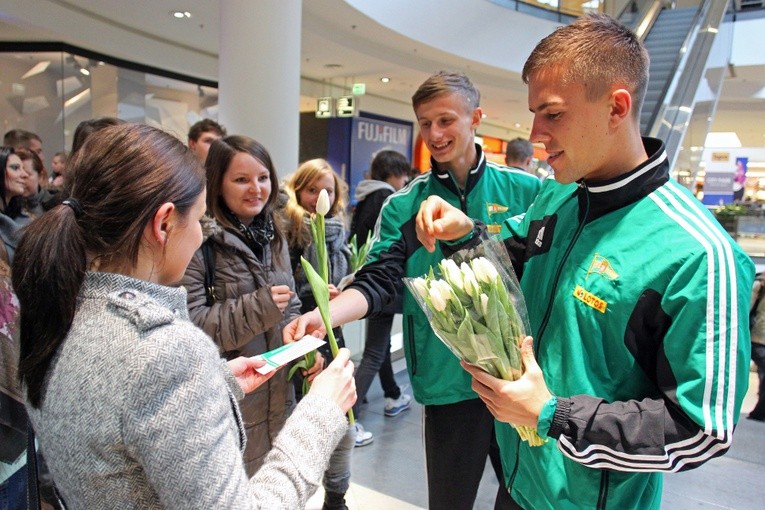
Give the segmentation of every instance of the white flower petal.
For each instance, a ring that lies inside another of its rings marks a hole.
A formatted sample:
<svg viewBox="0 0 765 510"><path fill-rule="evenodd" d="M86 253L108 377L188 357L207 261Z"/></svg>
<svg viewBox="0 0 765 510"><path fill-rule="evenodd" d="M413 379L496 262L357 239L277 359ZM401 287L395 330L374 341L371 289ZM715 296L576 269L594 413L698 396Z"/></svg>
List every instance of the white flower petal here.
<svg viewBox="0 0 765 510"><path fill-rule="evenodd" d="M330 203L328 194L326 189L322 189L319 194L316 206L316 213L322 216L326 216L330 209Z"/></svg>

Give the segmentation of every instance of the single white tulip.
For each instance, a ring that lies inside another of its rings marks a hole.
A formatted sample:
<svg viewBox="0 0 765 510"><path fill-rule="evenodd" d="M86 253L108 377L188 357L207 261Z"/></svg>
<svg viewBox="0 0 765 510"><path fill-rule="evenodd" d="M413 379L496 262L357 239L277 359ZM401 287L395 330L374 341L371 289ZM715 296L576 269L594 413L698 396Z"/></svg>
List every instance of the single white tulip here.
<svg viewBox="0 0 765 510"><path fill-rule="evenodd" d="M326 216L330 209L330 203L328 194L326 189L322 189L319 194L316 206L316 213L322 216Z"/></svg>
<svg viewBox="0 0 765 510"><path fill-rule="evenodd" d="M480 257L475 259L471 260L471 266L478 281L485 283L491 283L495 282L499 275L493 264L487 259L483 257Z"/></svg>
<svg viewBox="0 0 765 510"><path fill-rule="evenodd" d="M412 285L416 290L419 295L423 298L428 297L428 285L426 279L419 277L412 280Z"/></svg>
<svg viewBox="0 0 765 510"><path fill-rule="evenodd" d="M472 296L479 287L476 277L473 271L467 263L463 262L460 267L463 277L463 287L466 293Z"/></svg>
<svg viewBox="0 0 765 510"><path fill-rule="evenodd" d="M480 296L480 300L482 312L484 317L488 316L488 311L489 299L487 295L483 293Z"/></svg>
<svg viewBox="0 0 765 510"><path fill-rule="evenodd" d="M432 304L436 311L442 312L446 309L447 303L447 299L444 298L438 285L431 285L431 286L428 292Z"/></svg>
<svg viewBox="0 0 765 510"><path fill-rule="evenodd" d="M441 270L444 276L448 281L451 285L457 288L462 288L462 274L460 269L454 261L450 259L443 259L440 263Z"/></svg>

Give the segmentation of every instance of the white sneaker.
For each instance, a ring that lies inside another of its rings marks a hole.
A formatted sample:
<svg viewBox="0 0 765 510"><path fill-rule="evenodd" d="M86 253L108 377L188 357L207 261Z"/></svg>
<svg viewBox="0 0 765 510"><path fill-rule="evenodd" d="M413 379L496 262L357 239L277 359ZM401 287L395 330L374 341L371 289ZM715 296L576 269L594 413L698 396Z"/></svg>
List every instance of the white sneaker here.
<svg viewBox="0 0 765 510"><path fill-rule="evenodd" d="M363 426L359 422L355 422L355 446L360 447L365 446L372 443L374 439L373 433L365 430Z"/></svg>
<svg viewBox="0 0 765 510"><path fill-rule="evenodd" d="M384 415L387 417L394 417L411 407L411 398L408 394L402 393L398 399L386 398L384 408Z"/></svg>

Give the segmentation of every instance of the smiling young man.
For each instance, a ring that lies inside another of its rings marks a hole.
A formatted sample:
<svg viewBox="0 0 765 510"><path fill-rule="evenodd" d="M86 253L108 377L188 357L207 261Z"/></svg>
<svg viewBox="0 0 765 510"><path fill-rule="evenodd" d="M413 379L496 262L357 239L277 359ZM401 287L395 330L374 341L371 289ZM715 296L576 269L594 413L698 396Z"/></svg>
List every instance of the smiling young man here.
<svg viewBox="0 0 765 510"><path fill-rule="evenodd" d="M417 240L414 221L421 202L434 193L499 233L503 220L526 210L540 189L539 181L529 174L489 162L474 138L482 117L478 91L463 73L441 72L428 78L413 95L412 102L423 140L432 154L430 172L414 179L406 188L390 196L383 205L373 236L373 242L366 265L356 274L354 283L330 303L334 326L380 311L394 299L401 277L421 276L444 257L440 251L429 254ZM470 386L470 376L461 369L457 359L434 334L427 319L407 291L403 303L404 343L407 366L415 399L425 406L425 441L430 509L472 509L494 433L494 419ZM311 311L284 331L298 338L304 333L321 327L321 320L317 311ZM503 508L507 494L500 490L497 508ZM493 466L501 477L501 468L497 462Z"/></svg>
<svg viewBox="0 0 765 510"><path fill-rule="evenodd" d="M555 31L539 43L524 66L523 79L528 83L529 108L535 116L530 140L544 144L556 178L546 180L537 199L522 218L508 219L503 236L526 299L533 342L527 338L522 353L527 372L516 382L502 381L465 365L474 378L473 386L501 424L497 429L508 487L514 500L524 509L581 508L659 508L661 501L662 473L691 469L728 450L747 385L749 362L748 311L754 264L687 189L670 179L667 156L662 141L639 136L639 114L648 78L648 54L632 32L605 15L591 14ZM418 235L428 250L474 231L470 245L484 228L436 196L425 201L418 217ZM543 446L529 447L507 423L536 427L540 435L549 439Z"/></svg>

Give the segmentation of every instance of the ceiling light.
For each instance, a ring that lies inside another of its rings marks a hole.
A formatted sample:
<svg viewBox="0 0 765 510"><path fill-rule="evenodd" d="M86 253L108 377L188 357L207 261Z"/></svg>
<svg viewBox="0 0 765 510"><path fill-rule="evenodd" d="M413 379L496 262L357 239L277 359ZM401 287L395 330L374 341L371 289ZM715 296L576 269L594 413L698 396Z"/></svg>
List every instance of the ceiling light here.
<svg viewBox="0 0 765 510"><path fill-rule="evenodd" d="M88 76L90 75L90 71L88 69L84 68L81 67L79 70L80 73L86 76Z"/></svg>
<svg viewBox="0 0 765 510"><path fill-rule="evenodd" d="M482 118L486 118L488 117L486 113L482 113Z"/></svg>
<svg viewBox="0 0 765 510"><path fill-rule="evenodd" d="M515 128L520 128L521 126L521 124L516 122L514 125Z"/></svg>
<svg viewBox="0 0 765 510"><path fill-rule="evenodd" d="M383 83L388 83L390 82L390 78L388 77L383 77L379 80Z"/></svg>
<svg viewBox="0 0 765 510"><path fill-rule="evenodd" d="M187 19L191 17L191 13L188 11L171 11L171 15L176 18L179 19Z"/></svg>
<svg viewBox="0 0 765 510"><path fill-rule="evenodd" d="M334 69L341 68L342 66L341 64L331 63L323 65L325 66L323 67L329 69Z"/></svg>

